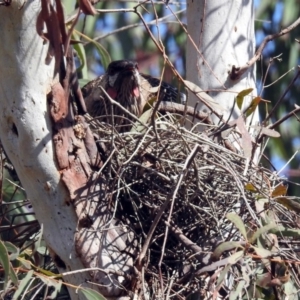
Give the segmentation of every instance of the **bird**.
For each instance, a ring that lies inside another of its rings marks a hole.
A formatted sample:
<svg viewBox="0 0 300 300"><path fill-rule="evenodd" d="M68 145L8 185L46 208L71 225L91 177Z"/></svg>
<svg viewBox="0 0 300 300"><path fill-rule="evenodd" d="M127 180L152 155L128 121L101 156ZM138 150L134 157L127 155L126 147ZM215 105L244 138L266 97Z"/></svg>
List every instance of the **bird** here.
<svg viewBox="0 0 300 300"><path fill-rule="evenodd" d="M151 76L139 72L138 63L131 60L117 60L110 63L104 75L98 77L87 84L82 89L82 93L85 100L87 111L93 118L98 118L103 122L113 125L118 132L125 132L130 130L135 121L133 116L138 118L142 115L145 105L154 97L161 101L167 101L178 102L178 98L182 104L185 100L185 94L179 92L178 89L169 84ZM119 103L124 109L114 104L113 106L107 95ZM160 85L159 95L157 98L158 89L154 89ZM106 90L107 96L103 91L103 89ZM126 109L129 113L123 110Z"/></svg>

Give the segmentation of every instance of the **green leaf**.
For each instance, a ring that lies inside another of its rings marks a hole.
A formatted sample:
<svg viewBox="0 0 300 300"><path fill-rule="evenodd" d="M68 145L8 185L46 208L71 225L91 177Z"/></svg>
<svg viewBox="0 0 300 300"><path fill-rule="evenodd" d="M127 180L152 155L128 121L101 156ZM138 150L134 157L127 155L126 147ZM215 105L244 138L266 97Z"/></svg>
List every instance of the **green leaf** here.
<svg viewBox="0 0 300 300"><path fill-rule="evenodd" d="M19 281L14 269L12 265L10 263L10 267L9 274L12 281L16 287L19 285Z"/></svg>
<svg viewBox="0 0 300 300"><path fill-rule="evenodd" d="M235 253L229 257L228 258L228 263L232 265L238 262L244 255L244 251L242 250L243 251L239 251Z"/></svg>
<svg viewBox="0 0 300 300"><path fill-rule="evenodd" d="M6 248L3 242L1 240L0 243L0 263L2 266L4 270L4 278L5 286L6 286L10 272L10 265L9 256Z"/></svg>
<svg viewBox="0 0 300 300"><path fill-rule="evenodd" d="M257 190L252 183L247 183L245 186L245 188L246 190L251 192L255 193L259 192Z"/></svg>
<svg viewBox="0 0 300 300"><path fill-rule="evenodd" d="M110 55L109 54L105 48L99 43L90 38L86 35L85 35L80 32L76 30L74 30L75 33L81 36L85 39L90 42L95 46L97 51L98 51L101 58L101 61L104 68L107 69L108 66L111 61Z"/></svg>
<svg viewBox="0 0 300 300"><path fill-rule="evenodd" d="M298 3L295 1L287 1L284 6L282 19L282 23L281 25L285 27L289 25L297 19L299 14L299 6L294 4Z"/></svg>
<svg viewBox="0 0 300 300"><path fill-rule="evenodd" d="M75 43L74 45L73 43L73 48L74 48L77 54L80 61L80 65L77 69L77 71L82 73L82 77L84 78L88 78L88 74L87 63L86 55L84 47L82 43ZM73 39L77 41L80 41L79 35L77 34L73 31L72 36Z"/></svg>
<svg viewBox="0 0 300 300"><path fill-rule="evenodd" d="M268 224L258 229L249 240L250 243L254 243L259 236L263 234L276 227L278 226L274 223L270 223L272 224Z"/></svg>
<svg viewBox="0 0 300 300"><path fill-rule="evenodd" d="M53 277L58 278L56 277L61 277L61 274L57 274L52 272L48 270L46 270L42 268L35 266L36 270L45 275L49 277Z"/></svg>
<svg viewBox="0 0 300 300"><path fill-rule="evenodd" d="M235 213L228 213L226 216L226 218L234 224L246 240L247 240L247 236L245 227L242 219Z"/></svg>
<svg viewBox="0 0 300 300"><path fill-rule="evenodd" d="M244 249L240 242L230 241L228 242L224 242L219 245L218 246L214 251L212 255L213 260L214 259L218 259L221 256L223 252L237 248L241 248Z"/></svg>
<svg viewBox="0 0 300 300"><path fill-rule="evenodd" d="M215 271L218 268L229 264L230 265L235 264L238 260L242 258L244 254L244 251L240 251L235 253L229 257L227 257L221 260L219 260L213 263L202 268L196 272L196 275L199 275L203 273L211 271Z"/></svg>
<svg viewBox="0 0 300 300"><path fill-rule="evenodd" d="M263 248L255 247L252 246L251 248L255 250L256 254L262 257L262 258L266 258L271 256L274 254L271 251Z"/></svg>
<svg viewBox="0 0 300 300"><path fill-rule="evenodd" d="M78 80L80 87L81 88L86 85L86 84L90 82L90 80L88 79L80 79Z"/></svg>
<svg viewBox="0 0 300 300"><path fill-rule="evenodd" d="M34 252L38 250L37 249L41 247L41 243L43 234L43 224L41 224L41 228L38 234L37 239L35 243Z"/></svg>
<svg viewBox="0 0 300 300"><path fill-rule="evenodd" d="M300 230L294 229L292 229L286 228L282 226L278 226L270 230L270 232L276 234L277 236L281 236L290 237L300 238Z"/></svg>
<svg viewBox="0 0 300 300"><path fill-rule="evenodd" d="M36 277L37 277L48 286L52 286L56 288L57 287L61 286L61 284L60 280L55 279L49 276L47 276L40 274L36 272ZM48 273L52 273L52 274L54 273L50 272Z"/></svg>
<svg viewBox="0 0 300 300"><path fill-rule="evenodd" d="M22 257L19 257L18 260L25 268L29 270L33 268L32 267L31 262L27 260Z"/></svg>
<svg viewBox="0 0 300 300"><path fill-rule="evenodd" d="M134 125L130 131L133 132L144 132L146 129L146 127L141 124L143 124L147 125L151 119L151 118L153 111L152 109L149 109L143 113L140 117L139 120L141 122L136 121Z"/></svg>
<svg viewBox="0 0 300 300"><path fill-rule="evenodd" d="M20 249L16 247L16 246L9 242L4 242L4 245L9 253L10 253L9 257L10 261L14 260L19 256L20 250Z"/></svg>
<svg viewBox="0 0 300 300"><path fill-rule="evenodd" d="M236 97L236 102L239 109L241 109L243 105L244 97L251 93L253 90L253 88L250 88L246 89L238 93Z"/></svg>
<svg viewBox="0 0 300 300"><path fill-rule="evenodd" d="M234 300L240 297L239 296L239 295L244 287L246 282L243 280L241 280L238 284L238 285L235 291L233 291L230 293L229 300Z"/></svg>
<svg viewBox="0 0 300 300"><path fill-rule="evenodd" d="M216 289L218 288L220 284L222 284L225 277L229 270L230 270L231 266L232 265L227 265L222 271L219 276L216 284Z"/></svg>
<svg viewBox="0 0 300 300"><path fill-rule="evenodd" d="M293 300L299 300L299 289L298 291L297 287L294 282L290 280L284 286L284 290L286 298L286 299Z"/></svg>
<svg viewBox="0 0 300 300"><path fill-rule="evenodd" d="M105 298L98 292L94 290L87 288L82 288L78 291L80 292L85 296L87 300L106 300L106 298Z"/></svg>
<svg viewBox="0 0 300 300"><path fill-rule="evenodd" d="M32 277L32 276L34 272L32 269L31 271L29 271L26 275L21 281L18 288L14 294L13 299L13 300L17 300L22 293L24 289L25 289L28 283Z"/></svg>
<svg viewBox="0 0 300 300"><path fill-rule="evenodd" d="M46 298L48 299L56 299L59 292L60 292L62 284L62 282L60 279L54 287L54 291L51 294L51 295Z"/></svg>

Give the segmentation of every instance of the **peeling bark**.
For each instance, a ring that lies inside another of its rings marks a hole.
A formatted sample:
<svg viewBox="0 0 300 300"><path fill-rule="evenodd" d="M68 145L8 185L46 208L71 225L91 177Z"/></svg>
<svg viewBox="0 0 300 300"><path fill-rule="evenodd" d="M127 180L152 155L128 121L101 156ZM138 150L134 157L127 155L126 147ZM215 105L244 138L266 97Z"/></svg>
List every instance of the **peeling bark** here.
<svg viewBox="0 0 300 300"><path fill-rule="evenodd" d="M64 263L56 265L61 272L97 267L99 271L77 273L64 277L66 281L76 286L87 286L86 281L104 284L104 286L91 285L111 299L118 299L124 292L122 285L127 284L133 270L134 236L127 228L114 219L107 196L107 185L104 177L99 177L96 172L92 177L93 170L97 170L102 164L92 133L82 116L75 116L71 101L75 101L79 112L86 112L76 78L72 56L69 50L64 67L63 50L67 37L61 26L61 16L57 16L50 0L42 0L42 11L39 1L28 0L20 10L18 1L12 1L8 7L0 7L0 26L2 30L2 46L0 50L0 103L1 107L0 120L0 136L4 149L14 166L32 204L38 220L44 226L44 237L54 259ZM72 299L78 298L73 289L69 289ZM47 27L47 34L42 34L44 23ZM71 98L71 89L75 97Z"/></svg>

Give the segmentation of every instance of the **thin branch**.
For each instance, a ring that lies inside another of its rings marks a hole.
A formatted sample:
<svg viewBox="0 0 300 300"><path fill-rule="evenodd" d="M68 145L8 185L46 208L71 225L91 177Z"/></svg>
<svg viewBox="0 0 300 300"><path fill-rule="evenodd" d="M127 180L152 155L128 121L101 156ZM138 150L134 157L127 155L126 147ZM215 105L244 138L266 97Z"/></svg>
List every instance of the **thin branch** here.
<svg viewBox="0 0 300 300"><path fill-rule="evenodd" d="M186 106L182 104L171 102L163 101L159 103L158 111L162 113L166 112L182 114L183 115L185 114L194 117L198 119L202 122L206 124L213 124L209 113L204 112L200 110L196 110L195 108L190 106Z"/></svg>
<svg viewBox="0 0 300 300"><path fill-rule="evenodd" d="M286 120L293 116L295 116L296 113L300 112L300 108L298 105L296 108L286 115L284 116L273 124L268 126L267 128L273 129L280 125L282 123Z"/></svg>
<svg viewBox="0 0 300 300"><path fill-rule="evenodd" d="M299 17L296 21L286 28L282 30L278 33L272 34L274 35L269 35L265 38L253 57L243 66L241 67L237 67L233 66L231 72L230 77L232 80L236 80L240 78L247 70L250 67L261 57L262 53L262 52L267 44L269 42L275 39L288 33L295 28L300 24L300 19Z"/></svg>
<svg viewBox="0 0 300 300"><path fill-rule="evenodd" d="M298 70L296 74L291 82L286 89L283 94L274 106L271 111L268 115L263 122L263 124L267 124L266 123L270 118L273 114L279 105L284 99L284 98L290 89L291 87L296 81L300 75L300 68L298 65ZM276 121L275 125L277 123Z"/></svg>
<svg viewBox="0 0 300 300"><path fill-rule="evenodd" d="M281 61L280 57L282 56L282 53L275 57L272 57L269 61L266 72L265 73L262 80L261 86L261 90L259 96L262 96L263 91L265 86L265 84L267 77L270 67L273 63L276 58L279 61ZM263 75L263 67L261 70L261 71Z"/></svg>
<svg viewBox="0 0 300 300"><path fill-rule="evenodd" d="M273 85L283 78L284 77L289 73L294 70L294 67L291 68L291 69L286 72L274 81L271 83L267 85L263 86L263 88L267 88Z"/></svg>

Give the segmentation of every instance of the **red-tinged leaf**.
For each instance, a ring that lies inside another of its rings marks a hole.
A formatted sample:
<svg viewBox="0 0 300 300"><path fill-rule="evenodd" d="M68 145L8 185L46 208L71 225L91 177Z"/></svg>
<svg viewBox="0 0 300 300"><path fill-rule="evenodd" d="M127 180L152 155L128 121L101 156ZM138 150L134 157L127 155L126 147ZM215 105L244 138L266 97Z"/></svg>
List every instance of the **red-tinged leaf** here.
<svg viewBox="0 0 300 300"><path fill-rule="evenodd" d="M300 213L300 203L296 200L294 200L290 197L278 197L273 200L279 203L290 210L297 212L295 213Z"/></svg>
<svg viewBox="0 0 300 300"><path fill-rule="evenodd" d="M272 197L285 196L287 192L287 186L282 184L279 184L274 190L272 193Z"/></svg>
<svg viewBox="0 0 300 300"><path fill-rule="evenodd" d="M270 137L277 138L281 136L279 132L278 132L273 129L271 129L269 128L256 125L254 125L250 127L254 129L262 135L264 135Z"/></svg>
<svg viewBox="0 0 300 300"><path fill-rule="evenodd" d="M258 96L256 97L252 100L250 105L247 109L245 113L247 118L249 116L255 111L255 110L260 102L261 101L261 97Z"/></svg>

